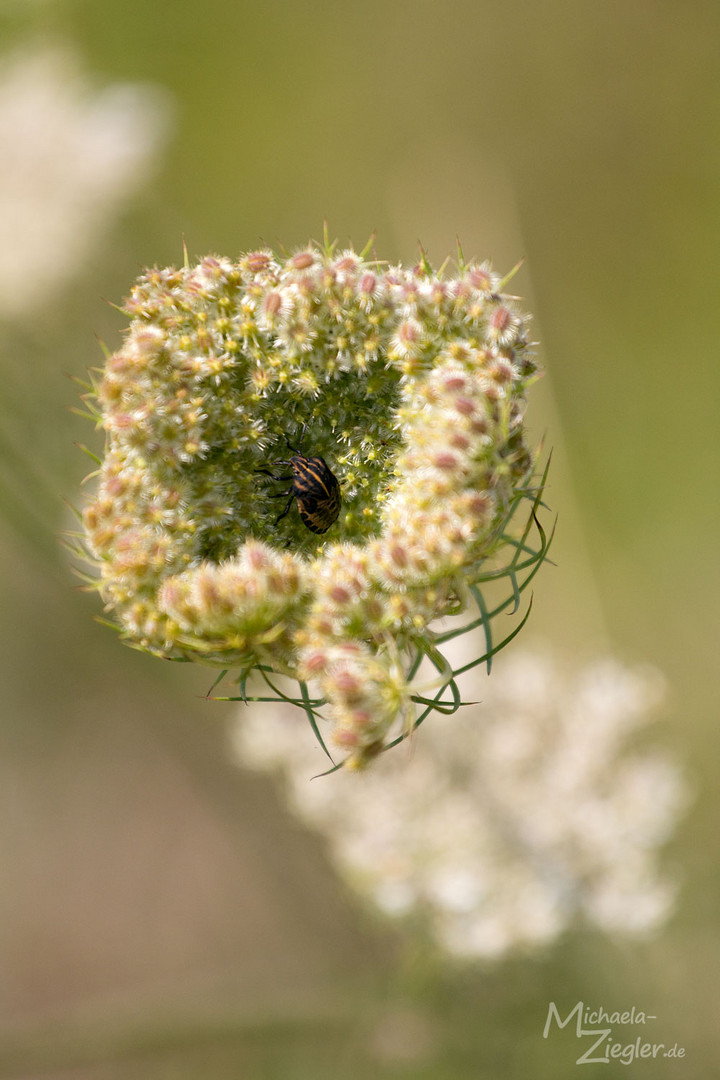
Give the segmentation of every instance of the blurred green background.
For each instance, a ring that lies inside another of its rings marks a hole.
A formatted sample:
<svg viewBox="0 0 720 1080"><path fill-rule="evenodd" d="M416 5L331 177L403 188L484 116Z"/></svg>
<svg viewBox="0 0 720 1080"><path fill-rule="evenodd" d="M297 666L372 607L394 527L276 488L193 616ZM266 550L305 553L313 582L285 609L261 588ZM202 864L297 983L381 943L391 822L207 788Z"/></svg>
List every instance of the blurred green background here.
<svg viewBox="0 0 720 1080"><path fill-rule="evenodd" d="M365 4L166 0L30 0L0 6L0 58L41 47L67 49L96 92L115 82L152 84L163 96L166 138L149 173L61 289L0 326L1 700L3 881L0 950L0 1077L105 1078L376 1078L571 1078L577 1068L567 1040L541 1038L549 1001L641 1008L658 1016L664 1039L686 1046L685 1059L631 1066L655 1078L720 1076L716 983L720 962L716 756L720 366L716 356L720 206L720 7L706 2L558 0L516 5L485 0L366 0ZM213 251L233 256L262 242L294 248L321 234L325 218L331 234L362 247L373 230L379 257L414 262L420 240L437 266L462 242L465 254L491 258L500 271L526 257L514 284L533 311L548 377L531 394L531 428L556 449L548 500L560 516L554 566L542 569L526 638L541 637L581 660L608 648L626 662L651 661L671 683L662 738L686 764L698 795L666 858L684 882L678 912L660 936L642 944L617 943L580 929L548 952L486 968L445 963L416 937L369 914L336 880L319 841L289 818L268 781L240 771L226 759L227 710L201 701L210 678L124 649L95 621L97 598L77 592L56 534L73 522L61 498L75 499L88 465L72 443L100 444L88 425L69 412L77 393L67 377L102 361L95 335L115 347L125 320L100 298L120 301L142 265L179 263L184 235L191 258ZM588 1076L626 1075L625 1065L586 1065Z"/></svg>

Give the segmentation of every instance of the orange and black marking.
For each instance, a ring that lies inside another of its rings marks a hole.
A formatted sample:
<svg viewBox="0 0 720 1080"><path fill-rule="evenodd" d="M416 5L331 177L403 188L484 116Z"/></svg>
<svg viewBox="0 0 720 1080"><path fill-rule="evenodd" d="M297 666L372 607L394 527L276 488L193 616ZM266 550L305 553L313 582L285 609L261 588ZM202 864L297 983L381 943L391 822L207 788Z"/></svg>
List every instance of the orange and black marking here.
<svg viewBox="0 0 720 1080"><path fill-rule="evenodd" d="M324 534L338 518L341 506L341 498L339 482L322 457L306 457L292 446L286 436L287 445L293 452L293 456L287 461L278 461L273 464L292 467L292 473L284 476L278 476L265 469L255 470L279 481L292 480L291 488L270 496L273 499L289 495L287 505L276 520L275 525L288 513L294 498L297 503L298 512L302 522L314 534Z"/></svg>

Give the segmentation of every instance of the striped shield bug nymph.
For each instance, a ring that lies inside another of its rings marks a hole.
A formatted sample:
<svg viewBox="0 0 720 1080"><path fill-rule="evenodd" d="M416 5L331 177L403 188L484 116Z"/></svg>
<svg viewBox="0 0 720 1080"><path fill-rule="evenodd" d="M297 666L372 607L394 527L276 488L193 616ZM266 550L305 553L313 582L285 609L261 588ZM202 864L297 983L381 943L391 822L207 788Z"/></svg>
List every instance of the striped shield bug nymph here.
<svg viewBox="0 0 720 1080"><path fill-rule="evenodd" d="M272 464L290 466L293 473L282 476L278 476L266 469L255 469L277 481L292 481L291 487L269 497L274 498L289 496L287 504L282 512L276 520L275 525L288 514L293 500L296 499L299 516L304 525L314 534L324 534L338 518L341 506L341 498L339 482L322 457L306 457L303 453L292 446L286 436L286 442L293 455L288 461L278 461Z"/></svg>

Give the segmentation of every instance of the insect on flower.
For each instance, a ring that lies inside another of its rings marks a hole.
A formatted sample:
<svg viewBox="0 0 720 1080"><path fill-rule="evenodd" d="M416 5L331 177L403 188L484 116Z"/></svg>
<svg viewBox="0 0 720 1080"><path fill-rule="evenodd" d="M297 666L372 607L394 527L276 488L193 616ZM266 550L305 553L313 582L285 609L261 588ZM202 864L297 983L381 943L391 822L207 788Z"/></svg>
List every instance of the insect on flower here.
<svg viewBox="0 0 720 1080"><path fill-rule="evenodd" d="M341 506L340 484L322 457L306 457L292 446L286 436L286 442L293 455L288 461L278 461L273 464L292 467L292 474L278 476L266 469L255 469L277 481L292 481L291 488L269 496L277 498L289 495L287 505L276 520L275 525L289 512L293 499L297 501L298 513L304 525L315 534L324 534L338 518Z"/></svg>

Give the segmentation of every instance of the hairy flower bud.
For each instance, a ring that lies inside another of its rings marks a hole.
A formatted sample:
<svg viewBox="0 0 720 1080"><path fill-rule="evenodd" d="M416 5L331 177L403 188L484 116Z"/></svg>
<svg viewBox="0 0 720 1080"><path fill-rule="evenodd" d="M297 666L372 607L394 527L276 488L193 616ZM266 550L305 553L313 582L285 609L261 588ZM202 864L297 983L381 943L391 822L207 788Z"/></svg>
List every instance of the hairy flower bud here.
<svg viewBox="0 0 720 1080"><path fill-rule="evenodd" d="M394 724L407 733L414 721L409 672L420 655L438 656L431 622L462 609L486 561L502 551L508 523L522 499L538 500L531 482L532 458L524 439L525 390L535 376L524 316L502 292L499 277L486 264L463 266L455 279L435 275L425 258L413 269L368 262L351 248L336 254L330 245L306 247L283 260L268 250L252 251L236 261L209 255L196 266L149 270L139 278L125 306L132 321L123 345L107 362L95 400L108 443L96 493L84 512L86 544L97 563L100 593L130 641L160 655L238 667L245 677L255 667L317 681L336 726L336 744L347 747L355 764L367 761L383 746Z"/></svg>

